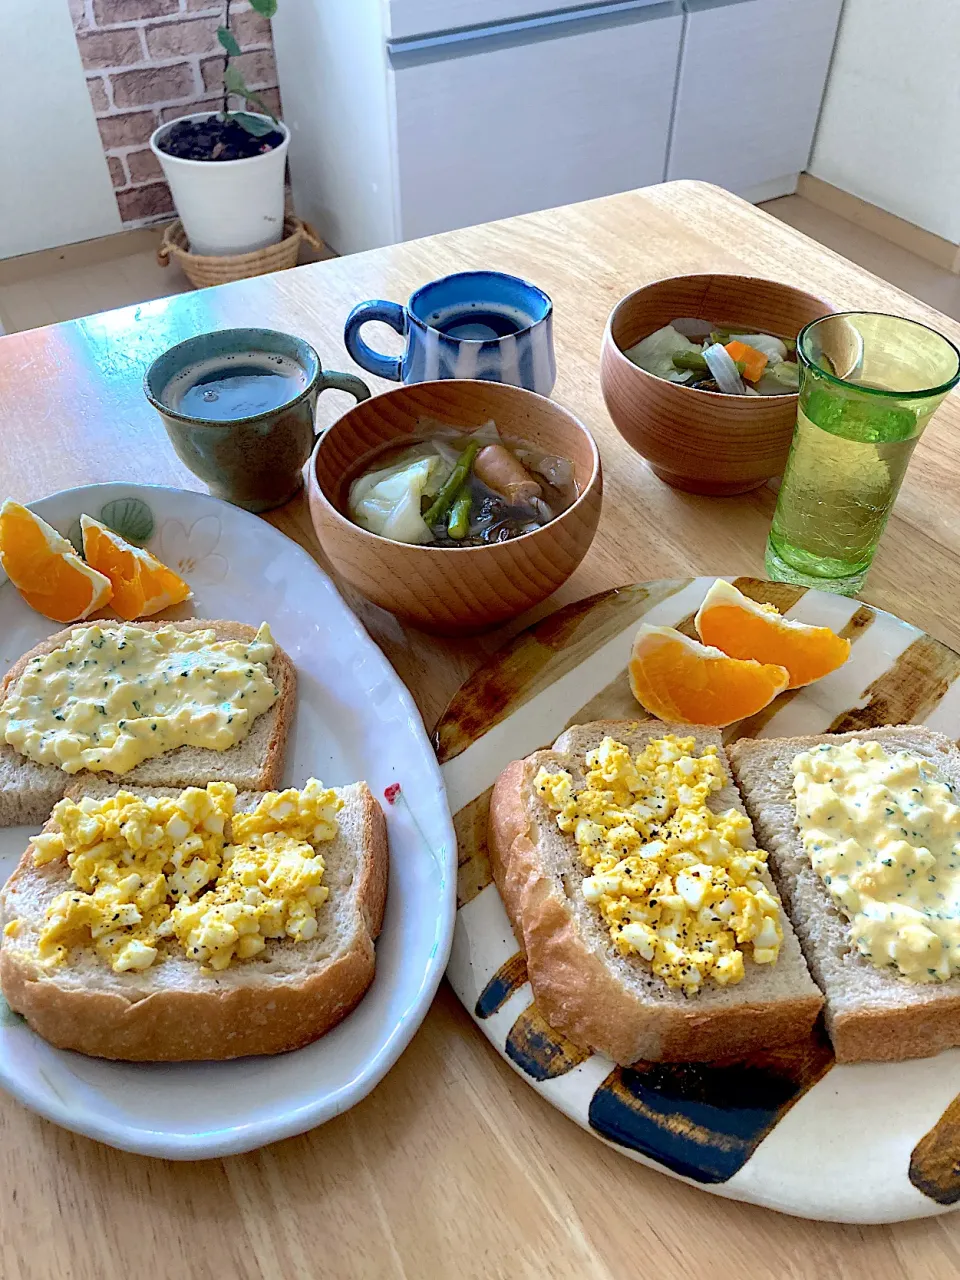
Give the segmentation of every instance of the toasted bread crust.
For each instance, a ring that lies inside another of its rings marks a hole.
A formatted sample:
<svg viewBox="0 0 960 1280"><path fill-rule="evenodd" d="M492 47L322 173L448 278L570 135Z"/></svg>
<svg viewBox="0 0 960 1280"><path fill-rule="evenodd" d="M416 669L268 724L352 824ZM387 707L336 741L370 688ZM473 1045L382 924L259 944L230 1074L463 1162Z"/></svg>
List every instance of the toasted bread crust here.
<svg viewBox="0 0 960 1280"><path fill-rule="evenodd" d="M900 997L905 1003L866 1004L856 1011L837 1013L831 1006L830 991L826 992L825 1024L838 1062L849 1063L864 1061L891 1062L931 1056L960 1044L960 977L938 987L910 984L869 964L850 947L849 961L852 967L868 966L873 974L882 974L888 984L890 1002ZM792 886L782 877L777 858L778 837L764 833L763 804L741 776L745 768L756 762L765 778L770 776L775 757L792 757L819 744L861 740L891 741L897 750L908 745L906 737L914 735L916 748L929 759L940 753L945 760L957 754L954 741L923 726L883 726L840 734L826 734L777 739L740 739L728 748L731 765L749 812L770 849L772 870L787 904L793 900ZM815 977L818 971L817 948L803 925L802 912L795 904L791 912L801 944ZM827 887L816 877L810 882L817 886L822 911L835 912ZM924 1002L912 1002L920 995Z"/></svg>
<svg viewBox="0 0 960 1280"><path fill-rule="evenodd" d="M374 977L373 944L336 959L323 972L295 986L279 985L268 990L238 987L220 995L166 991L153 994L133 1003L114 993L70 991L38 978L38 970L5 952L0 953L0 984L11 1008L23 1015L36 1033L56 1047L74 1050L91 1056L124 1061L185 1061L218 1060L291 1051L313 1041L339 1023L359 1002Z"/></svg>
<svg viewBox="0 0 960 1280"><path fill-rule="evenodd" d="M328 1032L358 1004L374 978L375 942L382 926L388 878L388 847L384 812L365 786L357 906L363 926L351 947L297 982L286 975L271 982L268 978L222 990L215 976L209 978L209 991L159 990L136 1000L111 992L66 987L57 983L57 971L48 972L22 953L7 946L0 948L0 987L10 1006L25 1018L34 1031L53 1045L97 1057L131 1061L199 1061L281 1053L299 1048ZM6 887L36 872L31 842Z"/></svg>
<svg viewBox="0 0 960 1280"><path fill-rule="evenodd" d="M960 1045L960 991L933 1005L868 1009L852 1014L843 1014L830 1018L827 1025L837 1061L843 1063L868 1061L881 1062L897 1062L917 1058L934 1056L945 1050Z"/></svg>
<svg viewBox="0 0 960 1280"><path fill-rule="evenodd" d="M16 796L8 812L0 797L0 826L44 821L53 803L62 796L71 783L95 778L132 786L169 785L172 780L164 775L162 782L155 776L157 761L169 762L182 753L185 760L183 776L176 779L177 785L203 784L207 779L198 777L195 766L185 764L194 748L182 747L140 764L126 774L83 771L71 776L53 766L31 766L50 779L51 786L36 796L36 808ZM242 789L251 786L259 790L278 789L281 783L287 742L296 706L297 669L286 653L277 645L271 665L271 676L278 690L276 702L262 715L271 718L270 731L257 778L220 776L220 780L232 781ZM0 681L0 703L34 658L48 654L68 641L74 629L96 625L105 627L128 625L152 632L168 625L186 633L200 629L214 629L218 639L254 640L256 628L238 622L190 618L182 620L126 623L110 619L74 624L52 635L21 656ZM0 755L15 761L24 761L12 747L0 742ZM219 758L229 758L229 751L242 750L244 743L240 742L226 752L216 752Z"/></svg>
<svg viewBox="0 0 960 1280"><path fill-rule="evenodd" d="M526 959L528 973L539 1010L553 1028L584 1049L601 1052L623 1065L642 1060L691 1061L746 1054L756 1049L800 1039L810 1031L823 1002L818 993L778 1001L718 1008L698 1005L695 998L683 1005L645 1001L621 984L603 960L582 940L571 905L539 858L536 836L526 798L533 765L526 759L509 764L495 784L490 805L488 844L494 878ZM603 726L615 733L617 721Z"/></svg>

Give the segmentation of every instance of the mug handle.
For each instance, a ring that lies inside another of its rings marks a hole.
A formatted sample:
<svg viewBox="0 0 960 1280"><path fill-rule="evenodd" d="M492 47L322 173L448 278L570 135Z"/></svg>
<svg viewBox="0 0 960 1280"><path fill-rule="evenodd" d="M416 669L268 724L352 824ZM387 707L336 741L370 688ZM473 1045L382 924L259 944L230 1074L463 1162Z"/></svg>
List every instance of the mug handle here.
<svg viewBox="0 0 960 1280"><path fill-rule="evenodd" d="M403 337L406 327L405 309L401 305L383 300L370 300L358 304L350 313L344 326L344 343L349 354L356 364L373 374L389 380L402 381L402 357L392 357L376 352L366 344L360 335L361 326L372 321L379 321L387 324Z"/></svg>
<svg viewBox="0 0 960 1280"><path fill-rule="evenodd" d="M362 380L352 374L323 370L320 377L317 390L317 398L324 391L328 389L334 389L346 392L353 395L358 403L370 398L371 394L370 390Z"/></svg>

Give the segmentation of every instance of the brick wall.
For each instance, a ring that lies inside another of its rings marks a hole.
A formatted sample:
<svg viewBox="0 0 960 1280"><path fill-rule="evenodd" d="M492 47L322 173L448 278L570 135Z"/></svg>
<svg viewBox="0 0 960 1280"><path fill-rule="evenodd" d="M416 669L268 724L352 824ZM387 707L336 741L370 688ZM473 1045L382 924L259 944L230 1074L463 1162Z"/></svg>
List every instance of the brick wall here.
<svg viewBox="0 0 960 1280"><path fill-rule="evenodd" d="M174 212L170 192L147 142L159 123L196 111L219 109L220 101L215 95L223 62L215 32L223 19L223 0L69 0L90 96L98 123L122 221L134 227L166 219ZM279 115L280 103L269 22L250 8L246 0L232 0L230 25L244 53L237 62L250 89L256 89L273 112Z"/></svg>

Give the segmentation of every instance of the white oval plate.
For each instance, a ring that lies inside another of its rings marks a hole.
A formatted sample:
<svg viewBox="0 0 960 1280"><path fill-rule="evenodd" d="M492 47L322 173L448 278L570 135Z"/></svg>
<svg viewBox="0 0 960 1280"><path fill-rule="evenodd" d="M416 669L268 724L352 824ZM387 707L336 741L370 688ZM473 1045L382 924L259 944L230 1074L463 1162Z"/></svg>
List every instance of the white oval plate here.
<svg viewBox="0 0 960 1280"><path fill-rule="evenodd" d="M538 1093L577 1123L627 1156L710 1192L812 1218L859 1223L886 1222L941 1213L960 1202L960 1049L897 1064L836 1065L823 1039L728 1064L646 1065L622 1072L603 1056L583 1054L540 1018L512 930L492 879L482 835L490 787L505 764L553 741L568 724L642 716L629 691L625 670L637 624L688 625L713 578L641 583L570 605L514 639L473 675L443 714L437 732L443 774L461 841L458 916L448 976L456 993L496 1049ZM847 664L813 686L783 695L759 716L730 729L729 736L791 736L888 723L922 722L955 738L960 736L960 655L896 617L850 598L739 578L741 590L784 607L788 617L841 630L854 641ZM926 1146L918 1156L917 1143L935 1129L939 1148L938 1176Z"/></svg>
<svg viewBox="0 0 960 1280"><path fill-rule="evenodd" d="M123 1149L163 1158L194 1159L238 1153L309 1129L352 1107L378 1083L408 1044L432 1001L449 953L455 908L456 843L439 769L413 699L313 558L265 521L204 494L157 487L105 484L67 490L30 505L39 515L67 535L82 511L97 517L106 502L137 497L150 506L156 527L146 546L184 574L194 590L194 601L164 615L232 619L255 625L265 620L298 669L298 706L286 764L285 785L302 785L311 774L332 785L365 779L378 799L397 781L404 800L385 805L390 843L389 891L374 983L357 1009L327 1036L296 1052L272 1057L203 1064L122 1064L57 1050L41 1039L0 1000L0 1085L38 1113L65 1127ZM0 674L36 642L60 628L29 609L9 581L0 584ZM0 878L7 879L33 831L14 827L0 831Z"/></svg>

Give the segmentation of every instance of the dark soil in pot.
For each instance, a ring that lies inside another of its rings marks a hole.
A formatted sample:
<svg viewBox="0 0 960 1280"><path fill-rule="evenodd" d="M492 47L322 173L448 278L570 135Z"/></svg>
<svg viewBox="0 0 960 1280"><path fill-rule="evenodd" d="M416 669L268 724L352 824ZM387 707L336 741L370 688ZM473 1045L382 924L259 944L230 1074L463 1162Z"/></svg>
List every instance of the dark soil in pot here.
<svg viewBox="0 0 960 1280"><path fill-rule="evenodd" d="M277 129L259 137L254 136L232 119L213 116L205 120L194 121L184 120L176 122L157 144L162 151L177 158L200 161L225 161L249 158L272 150L283 142L283 134Z"/></svg>

